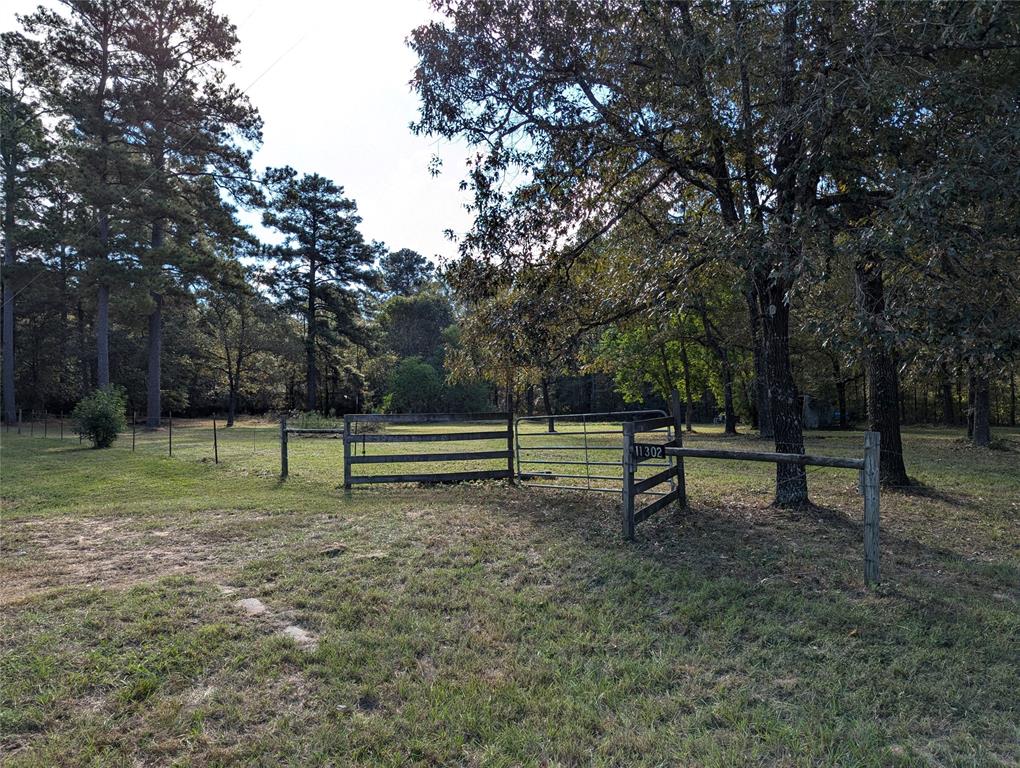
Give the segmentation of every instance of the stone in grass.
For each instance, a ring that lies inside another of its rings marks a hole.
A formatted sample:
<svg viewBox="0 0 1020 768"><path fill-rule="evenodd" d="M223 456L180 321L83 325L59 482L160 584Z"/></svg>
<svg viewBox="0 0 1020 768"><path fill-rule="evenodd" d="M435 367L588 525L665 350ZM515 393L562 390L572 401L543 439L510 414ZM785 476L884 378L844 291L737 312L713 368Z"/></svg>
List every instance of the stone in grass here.
<svg viewBox="0 0 1020 768"><path fill-rule="evenodd" d="M236 605L244 610L250 615L261 615L266 613L266 607L258 598L245 598L237 601Z"/></svg>
<svg viewBox="0 0 1020 768"><path fill-rule="evenodd" d="M284 634L291 638L299 648L311 650L317 648L317 638L302 627L295 625L289 625L282 630Z"/></svg>

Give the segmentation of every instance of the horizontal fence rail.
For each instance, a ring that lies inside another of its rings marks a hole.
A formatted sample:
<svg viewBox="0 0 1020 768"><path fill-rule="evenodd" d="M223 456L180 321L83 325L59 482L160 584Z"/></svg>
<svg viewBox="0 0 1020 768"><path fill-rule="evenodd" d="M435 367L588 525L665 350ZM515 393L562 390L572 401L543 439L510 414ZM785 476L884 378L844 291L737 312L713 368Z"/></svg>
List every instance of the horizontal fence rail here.
<svg viewBox="0 0 1020 768"><path fill-rule="evenodd" d="M431 414L350 414L344 417L344 488L349 491L354 485L392 483L441 483L499 479L514 480L512 414L497 412L476 414L435 413ZM505 465L498 469L487 469L355 475L355 468L360 465L415 463L486 462L497 461ZM495 441L503 444L499 449L481 450L444 450L409 453L366 454L366 446L413 443L426 444L458 442ZM414 433L381 433L358 431L358 425L486 425L487 422L500 422L505 426L500 429ZM362 454L358 455L356 449L360 446Z"/></svg>
<svg viewBox="0 0 1020 768"><path fill-rule="evenodd" d="M681 497L675 490L641 507L636 498L667 481L673 481L669 471L660 472L648 478L637 480L635 474L638 465L650 459L675 456L679 464L684 458L698 458L778 463L859 470L861 477L860 484L864 501L864 579L866 584L878 583L880 578L879 544L880 510L879 466L880 433L866 431L863 458L828 457L815 455L684 447L675 439L665 444L640 442L635 439L645 425L651 426L656 420L624 425L624 457L625 475L622 496L622 524L625 537L633 539L636 526Z"/></svg>

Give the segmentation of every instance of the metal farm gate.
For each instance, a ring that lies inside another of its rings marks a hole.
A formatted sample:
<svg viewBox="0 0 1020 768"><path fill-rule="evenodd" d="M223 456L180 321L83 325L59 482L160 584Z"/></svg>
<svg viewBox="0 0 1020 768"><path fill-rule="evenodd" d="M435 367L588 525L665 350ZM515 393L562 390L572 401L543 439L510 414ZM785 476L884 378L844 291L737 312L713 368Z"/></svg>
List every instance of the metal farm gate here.
<svg viewBox="0 0 1020 768"><path fill-rule="evenodd" d="M656 418L667 421L667 414L661 410L626 411L517 417L514 422L514 448L518 483L530 487L618 494L622 492L624 473L624 424L637 420ZM648 468L671 468L675 465L672 456L659 461L646 462L642 466ZM672 423L657 430L666 443L673 440L673 427Z"/></svg>

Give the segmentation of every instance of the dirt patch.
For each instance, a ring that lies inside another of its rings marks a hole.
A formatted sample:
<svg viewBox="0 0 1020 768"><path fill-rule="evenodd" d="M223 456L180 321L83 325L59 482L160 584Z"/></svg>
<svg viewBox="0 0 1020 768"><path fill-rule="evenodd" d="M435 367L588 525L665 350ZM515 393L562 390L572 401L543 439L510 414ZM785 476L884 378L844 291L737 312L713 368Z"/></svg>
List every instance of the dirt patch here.
<svg viewBox="0 0 1020 768"><path fill-rule="evenodd" d="M0 581L0 605L9 605L56 588L71 586L124 587L164 576L186 574L210 574L223 567L224 562L234 562L223 543L212 543L185 529L143 529L130 520L111 518L48 518L39 520L18 520L5 523L3 577Z"/></svg>

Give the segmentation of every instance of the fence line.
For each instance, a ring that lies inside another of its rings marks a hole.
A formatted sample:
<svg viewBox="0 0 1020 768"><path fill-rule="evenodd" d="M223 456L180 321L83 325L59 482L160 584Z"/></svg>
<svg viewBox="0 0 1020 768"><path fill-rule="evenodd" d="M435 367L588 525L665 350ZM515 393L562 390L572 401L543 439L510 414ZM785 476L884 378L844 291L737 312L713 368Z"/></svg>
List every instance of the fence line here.
<svg viewBox="0 0 1020 768"><path fill-rule="evenodd" d="M879 532L880 528L880 496L879 473L880 437L878 432L865 432L863 459L857 459L797 454L698 448L685 448L673 442L665 444L636 442L635 436L643 431L641 422L625 425L624 442L625 479L622 494L622 524L624 536L633 540L636 526L674 501L680 501L678 488L643 507L638 506L637 497L669 479L668 473L663 472L641 481L635 479L636 468L642 461L668 456L780 463L854 469L859 471L861 491L864 498L864 581L870 585L880 582Z"/></svg>

